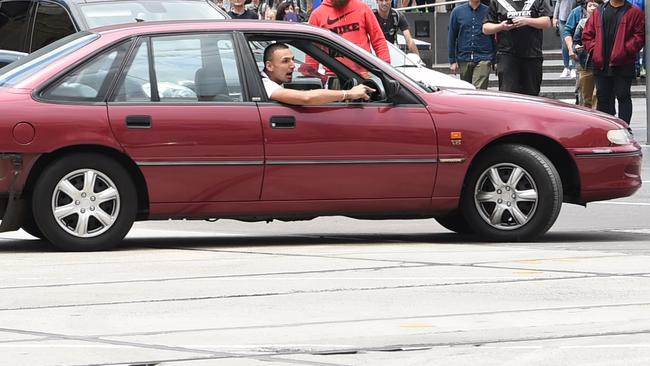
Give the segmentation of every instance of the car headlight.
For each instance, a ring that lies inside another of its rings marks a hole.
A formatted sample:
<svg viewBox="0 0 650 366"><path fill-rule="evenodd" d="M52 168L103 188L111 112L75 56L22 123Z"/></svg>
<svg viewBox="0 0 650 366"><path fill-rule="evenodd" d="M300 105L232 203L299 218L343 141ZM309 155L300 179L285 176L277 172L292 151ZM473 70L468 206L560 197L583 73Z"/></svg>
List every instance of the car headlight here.
<svg viewBox="0 0 650 366"><path fill-rule="evenodd" d="M623 129L611 130L607 132L607 137L610 142L614 144L621 145L625 145L633 143L634 139L632 134L627 128L621 128Z"/></svg>

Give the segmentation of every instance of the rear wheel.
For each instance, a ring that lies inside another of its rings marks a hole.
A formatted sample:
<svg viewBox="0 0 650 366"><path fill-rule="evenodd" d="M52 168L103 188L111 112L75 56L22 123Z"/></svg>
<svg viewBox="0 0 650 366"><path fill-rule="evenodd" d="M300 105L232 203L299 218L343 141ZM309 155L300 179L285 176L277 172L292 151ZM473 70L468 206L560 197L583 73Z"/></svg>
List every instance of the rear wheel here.
<svg viewBox="0 0 650 366"><path fill-rule="evenodd" d="M557 219L563 198L562 184L558 172L548 158L535 149L526 146L509 144L494 147L484 153L470 171L461 199L462 212L469 225L479 236L496 241L516 241L533 240L546 232Z"/></svg>
<svg viewBox="0 0 650 366"><path fill-rule="evenodd" d="M117 246L130 229L135 219L137 198L132 179L120 164L100 154L89 153L68 155L52 163L45 169L35 185L32 203L35 223L46 239L56 246L64 250L79 251L104 250Z"/></svg>

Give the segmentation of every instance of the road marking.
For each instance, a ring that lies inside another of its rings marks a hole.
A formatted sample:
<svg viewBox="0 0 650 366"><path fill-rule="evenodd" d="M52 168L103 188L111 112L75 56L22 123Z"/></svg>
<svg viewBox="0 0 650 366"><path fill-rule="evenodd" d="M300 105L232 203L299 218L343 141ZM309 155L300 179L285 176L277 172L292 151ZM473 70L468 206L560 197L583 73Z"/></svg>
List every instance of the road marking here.
<svg viewBox="0 0 650 366"><path fill-rule="evenodd" d="M599 204L618 205L637 206L650 206L650 203L636 202L593 202L589 204Z"/></svg>

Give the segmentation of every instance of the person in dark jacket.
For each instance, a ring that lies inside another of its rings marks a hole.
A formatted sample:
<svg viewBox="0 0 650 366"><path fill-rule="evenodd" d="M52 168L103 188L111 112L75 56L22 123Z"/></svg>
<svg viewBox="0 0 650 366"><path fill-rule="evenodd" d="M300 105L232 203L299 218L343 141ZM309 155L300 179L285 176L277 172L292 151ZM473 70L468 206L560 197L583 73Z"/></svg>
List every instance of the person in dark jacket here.
<svg viewBox="0 0 650 366"><path fill-rule="evenodd" d="M614 97L618 100L619 108L618 117L629 124L632 116L631 83L635 76L635 57L645 43L645 16L641 10L625 0L612 0L602 5L589 17L582 34L582 43L593 61L597 92L597 110L616 116Z"/></svg>
<svg viewBox="0 0 650 366"><path fill-rule="evenodd" d="M488 12L489 7L481 4L480 0L469 0L468 3L455 7L451 14L449 22L448 39L450 70L452 74L460 73L461 79L471 83L478 88L487 90L492 63L495 59L494 38L482 33L482 23Z"/></svg>

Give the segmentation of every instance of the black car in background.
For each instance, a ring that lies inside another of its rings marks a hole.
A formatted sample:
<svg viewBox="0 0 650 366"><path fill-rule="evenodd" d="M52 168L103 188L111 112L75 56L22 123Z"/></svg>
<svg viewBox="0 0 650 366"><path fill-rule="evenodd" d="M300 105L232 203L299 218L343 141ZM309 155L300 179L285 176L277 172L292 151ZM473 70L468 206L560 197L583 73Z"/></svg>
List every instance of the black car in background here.
<svg viewBox="0 0 650 366"><path fill-rule="evenodd" d="M82 30L108 25L146 21L197 19L226 19L228 15L208 0L0 0L0 67L18 58L22 55L6 51L30 53L72 33Z"/></svg>
<svg viewBox="0 0 650 366"><path fill-rule="evenodd" d="M24 56L26 53L21 52L4 50L0 50L0 68Z"/></svg>

